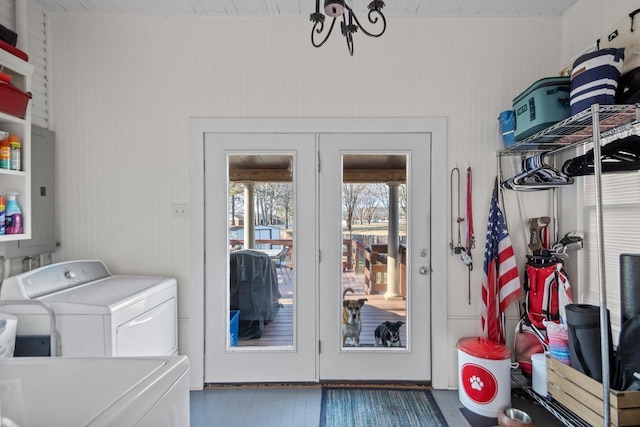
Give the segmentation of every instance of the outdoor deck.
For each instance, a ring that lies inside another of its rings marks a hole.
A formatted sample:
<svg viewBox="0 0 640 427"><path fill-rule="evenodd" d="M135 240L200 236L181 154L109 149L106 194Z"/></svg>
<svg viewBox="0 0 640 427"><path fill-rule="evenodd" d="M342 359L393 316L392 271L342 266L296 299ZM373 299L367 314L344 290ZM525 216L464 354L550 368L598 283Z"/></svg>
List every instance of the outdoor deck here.
<svg viewBox="0 0 640 427"><path fill-rule="evenodd" d="M406 322L406 301L401 299L395 300L386 300L383 295L367 295L365 291L365 274L346 270L343 274L343 289L350 287L354 290L354 294L348 293L345 298L350 299L367 298L367 302L362 309L362 318L363 324L360 341L360 346L374 346L374 331L377 326L387 320L393 322L400 320ZM293 287L293 275L290 270L288 276L283 269L277 269L279 289L282 296L280 300L282 307L274 320L264 327L263 336L258 339L244 340L240 339L237 346L291 346L293 342L293 307L292 303ZM406 346L406 327L404 324L401 329L401 343Z"/></svg>

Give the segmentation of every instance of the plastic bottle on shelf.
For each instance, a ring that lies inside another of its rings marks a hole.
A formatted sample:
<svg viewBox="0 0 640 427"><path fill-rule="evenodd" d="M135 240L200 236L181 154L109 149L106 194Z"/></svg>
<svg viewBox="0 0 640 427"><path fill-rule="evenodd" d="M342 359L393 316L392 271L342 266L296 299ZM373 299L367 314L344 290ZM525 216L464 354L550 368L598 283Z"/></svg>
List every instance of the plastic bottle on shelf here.
<svg viewBox="0 0 640 427"><path fill-rule="evenodd" d="M5 233L5 213L6 205L5 198L4 196L0 196L0 235L4 235Z"/></svg>
<svg viewBox="0 0 640 427"><path fill-rule="evenodd" d="M5 217L5 234L23 234L22 218L22 214L16 199L17 193L9 192L7 195Z"/></svg>
<svg viewBox="0 0 640 427"><path fill-rule="evenodd" d="M0 140L0 168L7 169L11 169L11 158L10 143L8 138Z"/></svg>
<svg viewBox="0 0 640 427"><path fill-rule="evenodd" d="M11 160L10 165L11 170L21 171L21 142L19 136L14 134L10 134L8 138L10 146L10 156Z"/></svg>

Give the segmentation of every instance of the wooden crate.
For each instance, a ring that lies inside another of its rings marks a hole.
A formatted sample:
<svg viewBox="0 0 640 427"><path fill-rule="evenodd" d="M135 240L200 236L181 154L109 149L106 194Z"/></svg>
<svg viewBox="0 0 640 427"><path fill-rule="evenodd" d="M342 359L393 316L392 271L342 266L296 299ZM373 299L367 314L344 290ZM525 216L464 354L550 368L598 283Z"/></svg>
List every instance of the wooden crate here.
<svg viewBox="0 0 640 427"><path fill-rule="evenodd" d="M603 387L601 383L547 355L547 371L548 393L557 401L593 426L604 426ZM640 426L640 391L627 392L610 389L610 420L612 426Z"/></svg>

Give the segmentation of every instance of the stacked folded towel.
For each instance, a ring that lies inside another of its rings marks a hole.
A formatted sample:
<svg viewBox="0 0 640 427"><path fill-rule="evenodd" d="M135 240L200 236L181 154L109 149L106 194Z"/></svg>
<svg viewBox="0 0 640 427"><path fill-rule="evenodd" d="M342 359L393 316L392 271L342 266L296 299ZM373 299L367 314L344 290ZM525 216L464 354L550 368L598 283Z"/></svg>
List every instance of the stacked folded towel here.
<svg viewBox="0 0 640 427"><path fill-rule="evenodd" d="M556 323L548 321L542 321L547 331L547 336L549 344L549 352L552 357L569 366L570 366L570 358L568 338L568 332L567 325L563 323Z"/></svg>

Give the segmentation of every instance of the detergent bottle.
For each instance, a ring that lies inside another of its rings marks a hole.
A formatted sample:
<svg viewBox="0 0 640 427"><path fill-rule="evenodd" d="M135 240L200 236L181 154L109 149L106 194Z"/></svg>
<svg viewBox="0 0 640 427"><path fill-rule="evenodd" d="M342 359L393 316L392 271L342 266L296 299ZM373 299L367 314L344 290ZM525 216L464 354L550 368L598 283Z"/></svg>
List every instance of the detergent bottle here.
<svg viewBox="0 0 640 427"><path fill-rule="evenodd" d="M0 140L0 168L6 169L10 169L11 165L11 159L10 142L8 138Z"/></svg>
<svg viewBox="0 0 640 427"><path fill-rule="evenodd" d="M16 199L17 193L9 192L6 198L5 223L5 234L23 234L22 215Z"/></svg>
<svg viewBox="0 0 640 427"><path fill-rule="evenodd" d="M6 203L5 198L4 196L0 196L0 235L4 235L5 233L5 215Z"/></svg>

